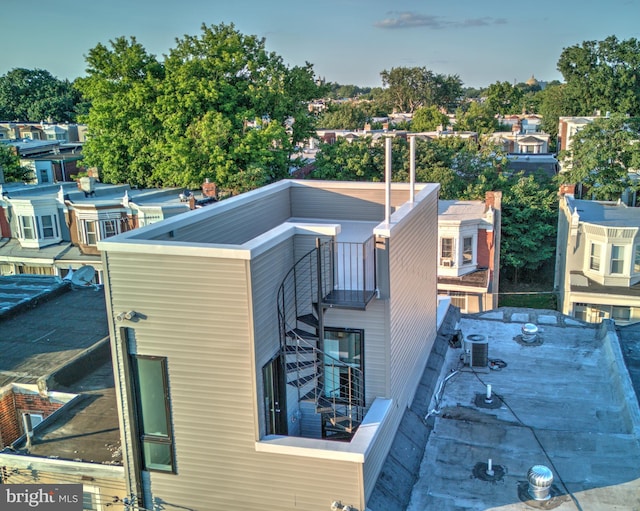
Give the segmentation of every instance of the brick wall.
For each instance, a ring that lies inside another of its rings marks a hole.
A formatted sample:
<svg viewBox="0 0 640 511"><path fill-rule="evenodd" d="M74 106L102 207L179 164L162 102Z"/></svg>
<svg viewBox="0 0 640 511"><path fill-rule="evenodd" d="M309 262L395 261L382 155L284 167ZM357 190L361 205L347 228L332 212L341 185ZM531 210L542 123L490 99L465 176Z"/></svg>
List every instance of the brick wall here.
<svg viewBox="0 0 640 511"><path fill-rule="evenodd" d="M12 388L0 394L0 448L10 445L14 440L20 436L20 430L15 411L14 398Z"/></svg>
<svg viewBox="0 0 640 511"><path fill-rule="evenodd" d="M0 397L0 446L3 447L12 443L23 434L22 421L22 413L36 413L41 414L44 419L63 406L63 403L53 403L47 398L42 397L37 393L26 393L10 389Z"/></svg>

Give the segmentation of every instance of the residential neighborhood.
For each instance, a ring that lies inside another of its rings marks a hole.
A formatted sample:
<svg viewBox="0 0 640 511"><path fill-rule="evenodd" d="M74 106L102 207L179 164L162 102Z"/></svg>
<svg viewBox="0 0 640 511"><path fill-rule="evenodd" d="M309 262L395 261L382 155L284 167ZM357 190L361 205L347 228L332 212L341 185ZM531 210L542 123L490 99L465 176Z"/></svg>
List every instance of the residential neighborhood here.
<svg viewBox="0 0 640 511"><path fill-rule="evenodd" d="M85 42L81 23L77 27L84 71L60 76L30 63L25 40L25 65L0 65L0 510L40 507L81 511L285 511L640 510L640 179L640 41L622 34L568 44L543 57L551 41L539 41L534 57L502 44L505 58L498 69L485 57L481 79L463 80L480 59L467 60L462 73L451 67L464 33L509 31L514 15L473 6L476 18L398 10L382 16L375 1L352 22L354 33L375 12L360 40L334 48L332 35L313 47L317 65L299 55L324 12L308 17L299 45L282 44L281 28L252 36L231 22L203 23L196 35L179 35L159 52L132 35ZM338 78L360 68L369 57L356 55L361 46L380 57L375 80L331 81L326 56ZM175 8L160 1L155 7L159 21L170 10L167 26L179 26ZM432 30L450 36L437 56L425 34ZM139 5L130 5L132 26L141 29ZM94 6L67 15L80 23ZM337 71L349 53L351 70ZM465 58L478 50L467 40ZM110 14L124 16L117 1ZM553 71L539 59L557 61Z"/></svg>

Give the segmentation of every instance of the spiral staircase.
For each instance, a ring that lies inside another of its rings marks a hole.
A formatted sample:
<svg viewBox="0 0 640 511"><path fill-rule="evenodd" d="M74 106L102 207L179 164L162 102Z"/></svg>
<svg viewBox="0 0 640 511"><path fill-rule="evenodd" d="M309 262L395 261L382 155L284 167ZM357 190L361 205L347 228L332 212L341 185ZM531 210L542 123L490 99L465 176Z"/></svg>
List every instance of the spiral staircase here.
<svg viewBox="0 0 640 511"><path fill-rule="evenodd" d="M374 244L372 238L363 244L341 243L331 240L316 240L316 247L297 261L284 278L278 293L278 315L280 331L281 357L285 364L286 384L297 390L297 409L299 414L312 412L320 425L319 434L307 435L336 440L350 440L362 421L365 409L364 374L358 365L341 359L340 354L333 351L329 354L324 345L324 316L328 308L343 308L363 310L375 294L374 261ZM292 403L288 403L287 408L292 409Z"/></svg>

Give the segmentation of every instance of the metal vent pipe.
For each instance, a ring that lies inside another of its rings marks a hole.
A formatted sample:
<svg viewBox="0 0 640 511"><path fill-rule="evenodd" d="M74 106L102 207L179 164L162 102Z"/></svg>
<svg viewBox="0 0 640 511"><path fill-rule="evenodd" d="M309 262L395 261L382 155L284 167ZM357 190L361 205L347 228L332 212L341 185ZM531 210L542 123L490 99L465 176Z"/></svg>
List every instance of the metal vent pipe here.
<svg viewBox="0 0 640 511"><path fill-rule="evenodd" d="M542 500L548 500L550 497L550 492L553 481L553 473L549 468L543 465L535 465L530 468L527 474L528 486L529 484L528 491L529 495L535 500L541 501Z"/></svg>

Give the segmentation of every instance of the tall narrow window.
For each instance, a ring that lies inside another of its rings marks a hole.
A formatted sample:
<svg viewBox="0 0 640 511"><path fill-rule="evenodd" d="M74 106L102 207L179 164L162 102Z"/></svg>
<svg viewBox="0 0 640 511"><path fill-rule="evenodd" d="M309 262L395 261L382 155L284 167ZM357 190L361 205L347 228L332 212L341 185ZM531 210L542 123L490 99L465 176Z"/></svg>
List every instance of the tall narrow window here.
<svg viewBox="0 0 640 511"><path fill-rule="evenodd" d="M600 270L600 258L601 246L597 244L592 243L590 247L590 260L589 267L591 270L598 271Z"/></svg>
<svg viewBox="0 0 640 511"><path fill-rule="evenodd" d="M473 263L473 237L464 237L463 240L463 244L462 265L468 265Z"/></svg>
<svg viewBox="0 0 640 511"><path fill-rule="evenodd" d="M325 397L335 399L342 402L346 402L360 406L364 406L364 393L363 334L363 330L326 328L324 338L325 353L324 360L324 389Z"/></svg>
<svg viewBox="0 0 640 511"><path fill-rule="evenodd" d="M634 273L640 273L640 245L636 245L635 249L634 262Z"/></svg>
<svg viewBox="0 0 640 511"><path fill-rule="evenodd" d="M86 245L97 245L97 221L85 221L86 237Z"/></svg>
<svg viewBox="0 0 640 511"><path fill-rule="evenodd" d="M611 274L620 274L624 273L624 246L618 245L611 245Z"/></svg>
<svg viewBox="0 0 640 511"><path fill-rule="evenodd" d="M167 370L166 359L159 357L133 356L132 363L137 407L138 431L140 438L142 456L145 469L150 470L169 472L174 472L173 445L173 440L170 420Z"/></svg>
<svg viewBox="0 0 640 511"><path fill-rule="evenodd" d="M46 239L48 238L52 238L56 237L56 227L54 221L54 217L51 215L45 215L40 218L42 229L42 237Z"/></svg>
<svg viewBox="0 0 640 511"><path fill-rule="evenodd" d="M441 265L446 266L453 266L454 258L454 242L453 238L441 238Z"/></svg>
<svg viewBox="0 0 640 511"><path fill-rule="evenodd" d="M21 216L20 218L22 234L23 239L36 239L36 233L35 231L33 217L27 216Z"/></svg>

